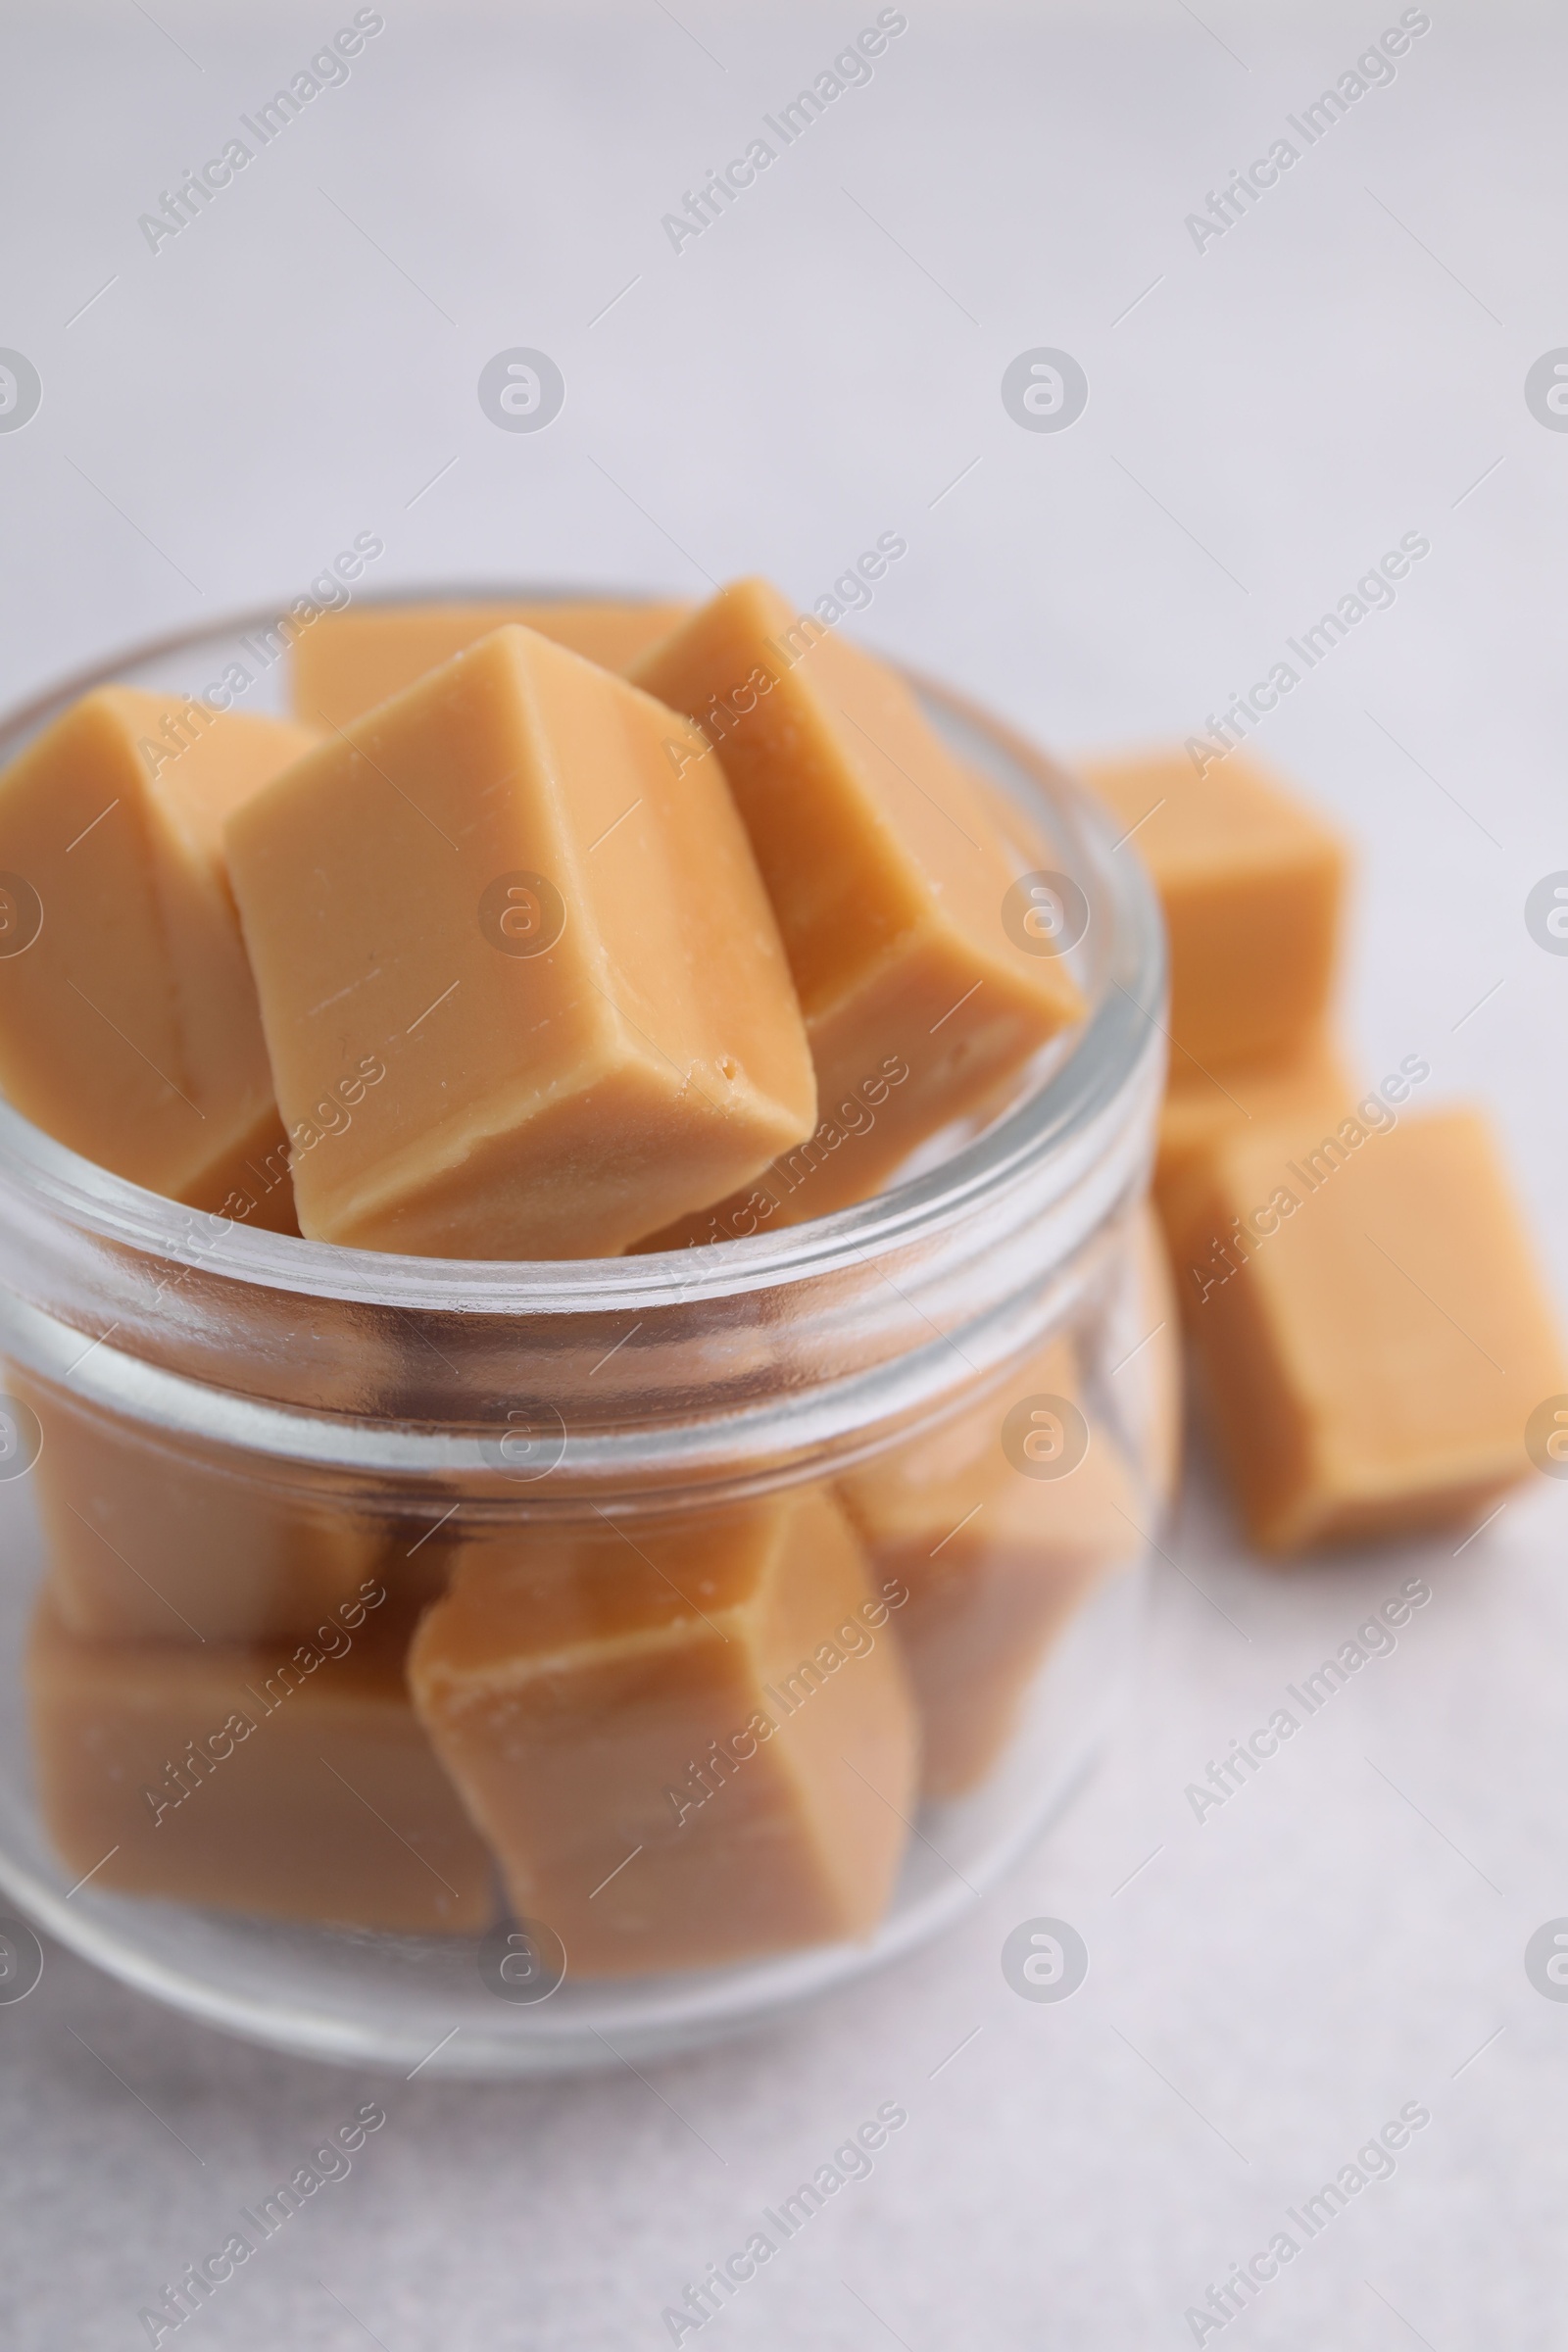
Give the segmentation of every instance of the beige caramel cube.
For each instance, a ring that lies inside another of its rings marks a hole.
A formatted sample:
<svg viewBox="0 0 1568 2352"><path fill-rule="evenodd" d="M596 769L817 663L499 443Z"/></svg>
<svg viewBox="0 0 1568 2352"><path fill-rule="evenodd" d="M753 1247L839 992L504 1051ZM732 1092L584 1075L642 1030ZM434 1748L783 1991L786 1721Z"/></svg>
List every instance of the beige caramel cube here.
<svg viewBox="0 0 1568 2352"><path fill-rule="evenodd" d="M808 1491L700 1520L539 1529L461 1553L450 1593L425 1616L410 1654L410 1688L436 1749L500 1861L518 1917L543 1922L564 1943L569 1974L591 1977L710 1967L802 1944L868 1936L888 1905L917 1776L915 1721L904 1666L858 1544L836 1506Z"/></svg>
<svg viewBox="0 0 1568 2352"><path fill-rule="evenodd" d="M245 1466L188 1438L152 1439L130 1423L49 1389L12 1379L12 1390L36 1413L43 1441L32 1478L44 1531L54 1605L65 1628L85 1638L165 1645L244 1644L309 1636L323 1616L368 1592L390 1587L394 1605L405 1609L437 1591L442 1568L433 1544L407 1561L385 1534L342 1503L291 1491L269 1464Z"/></svg>
<svg viewBox="0 0 1568 2352"><path fill-rule="evenodd" d="M1084 773L1129 837L1126 847L1148 865L1163 908L1170 946L1172 1075L1181 1084L1225 1061L1256 1061L1300 1052L1320 1027L1330 1001L1341 930L1347 868L1346 851L1337 833L1247 754L1232 750L1200 773L1183 752L1085 764Z"/></svg>
<svg viewBox="0 0 1568 2352"><path fill-rule="evenodd" d="M15 1106L55 1138L121 1176L196 1206L293 1231L287 1160L252 981L223 866L222 821L316 740L312 731L261 715L221 713L124 686L91 692L46 728L0 776L0 1084Z"/></svg>
<svg viewBox="0 0 1568 2352"><path fill-rule="evenodd" d="M1185 1199L1204 1185L1209 1160L1229 1143L1256 1132L1286 1128L1298 1132L1305 1148L1334 1132L1352 1107L1356 1093L1338 1049L1326 1034L1316 1033L1300 1049L1265 1060L1218 1064L1204 1071L1178 1055L1173 1060L1160 1116L1153 1193L1166 1233L1174 1238L1183 1230Z"/></svg>
<svg viewBox="0 0 1568 2352"><path fill-rule="evenodd" d="M1534 1410L1568 1387L1558 1334L1544 1299L1543 1281L1485 1121L1456 1108L1372 1128L1353 1115L1310 1148L1294 1127L1239 1137L1214 1153L1202 1188L1185 1206L1177 1275L1191 1291L1190 1325L1207 1415L1254 1543L1275 1553L1473 1516L1530 1469L1525 1428Z"/></svg>
<svg viewBox="0 0 1568 2352"><path fill-rule="evenodd" d="M1300 1122L1304 1128L1345 1115L1355 1091L1338 1047L1326 1033L1314 1033L1295 1052L1266 1059L1220 1063L1211 1073L1187 1067L1171 1069L1160 1116L1156 1182L1177 1178L1219 1144L1253 1127Z"/></svg>
<svg viewBox="0 0 1568 2352"><path fill-rule="evenodd" d="M338 1625L330 1646L169 1648L85 1641L68 1631L47 1599L36 1614L28 1663L34 1764L45 1822L65 1867L95 1887L278 1918L409 1933L478 1933L495 1912L493 1865L415 1718L404 1684L401 1645L378 1646L372 1624Z"/></svg>
<svg viewBox="0 0 1568 2352"><path fill-rule="evenodd" d="M322 727L344 726L505 624L519 623L608 669L622 670L678 623L690 608L672 603L634 603L601 600L564 600L553 603L471 602L391 607L358 604L341 612L321 614L294 640L290 652L293 708L300 718Z"/></svg>
<svg viewBox="0 0 1568 2352"><path fill-rule="evenodd" d="M305 758L232 819L226 841L280 1103L294 1142L294 1194L305 1234L362 1248L474 1258L553 1258L612 1253L752 1174L809 1131L815 1112L809 1054L775 924L721 772L690 725L617 678L520 626L504 627ZM667 753L672 740L691 756L680 777Z"/></svg>
<svg viewBox="0 0 1568 2352"><path fill-rule="evenodd" d="M1022 1700L1052 1644L1088 1592L1113 1566L1138 1556L1148 1528L1136 1481L1109 1432L1087 1420L1071 1342L1059 1339L985 1401L840 1482L840 1498L866 1545L874 1580L897 1596L893 1620L909 1668L920 1718L923 1791L936 1799L962 1795L983 1780L1010 1739ZM1079 1435L1088 1436L1087 1448L1060 1477L1037 1474L1076 1453Z"/></svg>
<svg viewBox="0 0 1568 2352"><path fill-rule="evenodd" d="M799 618L767 583L751 579L726 588L631 668L635 681L702 725L723 761L777 915L810 1038L819 1093L819 1131L740 1195L660 1237L667 1246L728 1237L818 1215L873 1193L922 1140L970 1109L1084 1010L1067 959L1008 917L1015 884L1054 863L1047 849L1004 836L991 796L928 723L909 688L886 666L810 618ZM699 771L675 750L688 782Z"/></svg>

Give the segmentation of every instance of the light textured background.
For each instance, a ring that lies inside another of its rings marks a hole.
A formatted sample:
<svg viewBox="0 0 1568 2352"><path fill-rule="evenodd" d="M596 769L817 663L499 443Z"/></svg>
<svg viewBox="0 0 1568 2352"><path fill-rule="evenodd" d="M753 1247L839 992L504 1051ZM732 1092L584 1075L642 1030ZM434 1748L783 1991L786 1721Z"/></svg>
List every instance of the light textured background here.
<svg viewBox="0 0 1568 2352"><path fill-rule="evenodd" d="M298 589L359 530L385 538L375 587L432 578L572 578L700 592L708 576L764 567L805 603L885 529L910 542L858 626L1069 749L1187 734L1410 529L1433 553L1266 723L1261 747L1343 818L1362 848L1346 1021L1369 1074L1423 1053L1438 1092L1479 1094L1499 1119L1562 1293L1568 1290L1563 1046L1568 964L1536 949L1521 919L1529 884L1568 860L1562 775L1565 438L1526 412L1526 367L1568 336L1561 20L1433 0L1431 32L1230 235L1198 254L1183 217L1348 65L1398 9L1168 1L1083 13L908 0L908 32L718 224L676 257L659 217L875 16L874 6L445 9L386 0L384 33L196 223L154 257L135 219L316 50L351 8L106 4L8 17L0 172L10 234L0 331L44 376L41 413L1 444L0 687L12 698L131 638ZM1409 2099L1433 2122L1226 2334L1226 2342L1377 2352L1560 2342L1568 2016L1525 1982L1526 1936L1568 1905L1562 1492L1540 1481L1456 1559L1451 1541L1277 1576L1250 1566L1198 1483L1156 1579L1136 1702L1092 1794L1026 1866L941 1948L757 2041L676 2067L539 2090L359 2080L232 2045L146 2005L55 1950L32 1997L0 2013L0 2336L22 2347L133 2345L137 2308L367 2095L385 2100L387 2129L184 2332L217 2347L657 2345L661 2309L884 2099L911 2118L878 2160L706 2332L744 2345L1138 2348L1192 2341L1182 2312ZM1199 1827L1182 1788L1418 1569L1434 1604L1237 1799ZM1017 2000L997 1965L1006 1930L1039 1911L1074 1920L1093 1951L1088 1984L1059 2009ZM1004 365L1031 345L1065 346L1089 371L1090 408L1068 433L1024 434L998 398ZM510 345L542 346L565 371L566 409L537 436L496 431L474 397L480 366Z"/></svg>

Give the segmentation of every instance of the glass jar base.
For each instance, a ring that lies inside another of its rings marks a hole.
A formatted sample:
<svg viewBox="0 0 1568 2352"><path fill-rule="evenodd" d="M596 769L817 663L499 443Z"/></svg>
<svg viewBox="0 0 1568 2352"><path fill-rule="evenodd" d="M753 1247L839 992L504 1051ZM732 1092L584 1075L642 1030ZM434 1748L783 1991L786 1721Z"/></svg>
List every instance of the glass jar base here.
<svg viewBox="0 0 1568 2352"><path fill-rule="evenodd" d="M748 2033L807 1999L850 1984L925 1943L967 1912L1066 1807L1099 1762L1122 1695L1144 1584L1139 1569L1113 1574L1074 1616L1038 1680L997 1768L971 1796L922 1805L893 1901L874 1935L861 1942L809 1947L728 1968L651 1979L571 1981L537 2002L498 1994L480 1972L481 1944L471 1937L421 1937L286 1924L72 1886L42 1840L39 1821L9 1794L27 1781L24 1759L14 1758L0 1809L0 1890L43 1932L122 1981L201 2022L272 2048L327 2062L473 2080L558 2076L666 2057ZM23 1742L20 1711L12 1717L7 1742Z"/></svg>

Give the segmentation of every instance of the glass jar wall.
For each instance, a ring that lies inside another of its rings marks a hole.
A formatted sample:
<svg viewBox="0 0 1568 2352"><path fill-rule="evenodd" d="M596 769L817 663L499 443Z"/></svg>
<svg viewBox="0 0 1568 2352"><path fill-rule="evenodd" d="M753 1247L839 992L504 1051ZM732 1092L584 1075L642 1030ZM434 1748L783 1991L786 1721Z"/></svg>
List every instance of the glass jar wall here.
<svg viewBox="0 0 1568 2352"><path fill-rule="evenodd" d="M1163 956L1156 911L1135 862L1051 764L947 695L923 689L932 719L1051 844L1052 872L1080 891L1087 926L1071 948L1091 1013L986 1120L944 1136L880 1197L811 1223L678 1253L520 1265L403 1258L311 1244L185 1209L104 1173L0 1107L0 1349L10 1367L0 1426L0 1887L41 1927L164 1999L282 2047L469 2074L551 2071L693 2044L881 1963L955 1918L1065 1800L1094 1759L1129 1654L1139 1562L1170 1484L1177 1419L1175 1324L1145 1195L1162 1069ZM198 693L254 619L100 673ZM0 736L5 759L65 698L52 698Z"/></svg>

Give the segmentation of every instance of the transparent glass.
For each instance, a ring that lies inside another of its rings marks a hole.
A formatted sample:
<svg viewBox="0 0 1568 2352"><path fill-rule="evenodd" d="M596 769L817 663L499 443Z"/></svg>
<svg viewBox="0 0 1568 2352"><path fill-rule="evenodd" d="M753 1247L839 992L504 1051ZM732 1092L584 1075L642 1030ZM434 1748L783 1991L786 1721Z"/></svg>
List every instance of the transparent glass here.
<svg viewBox="0 0 1568 2352"><path fill-rule="evenodd" d="M0 1415L0 1888L40 1927L122 1979L209 2022L292 2051L466 2076L559 2072L682 2048L747 2024L906 1952L965 1910L1080 1786L1111 1721L1136 1621L1139 1563L1170 1487L1178 1413L1175 1328L1145 1198L1163 1065L1164 954L1158 914L1140 869L1058 767L953 695L915 680L932 721L1043 836L1090 913L1073 956L1090 1012L991 1113L938 1138L876 1199L772 1235L623 1259L486 1264L359 1252L255 1230L162 1200L77 1157L0 1103L0 1351L11 1368ZM0 762L77 692L110 678L198 694L274 615L137 650L64 687L0 728ZM253 681L244 708L282 709L282 662Z"/></svg>

